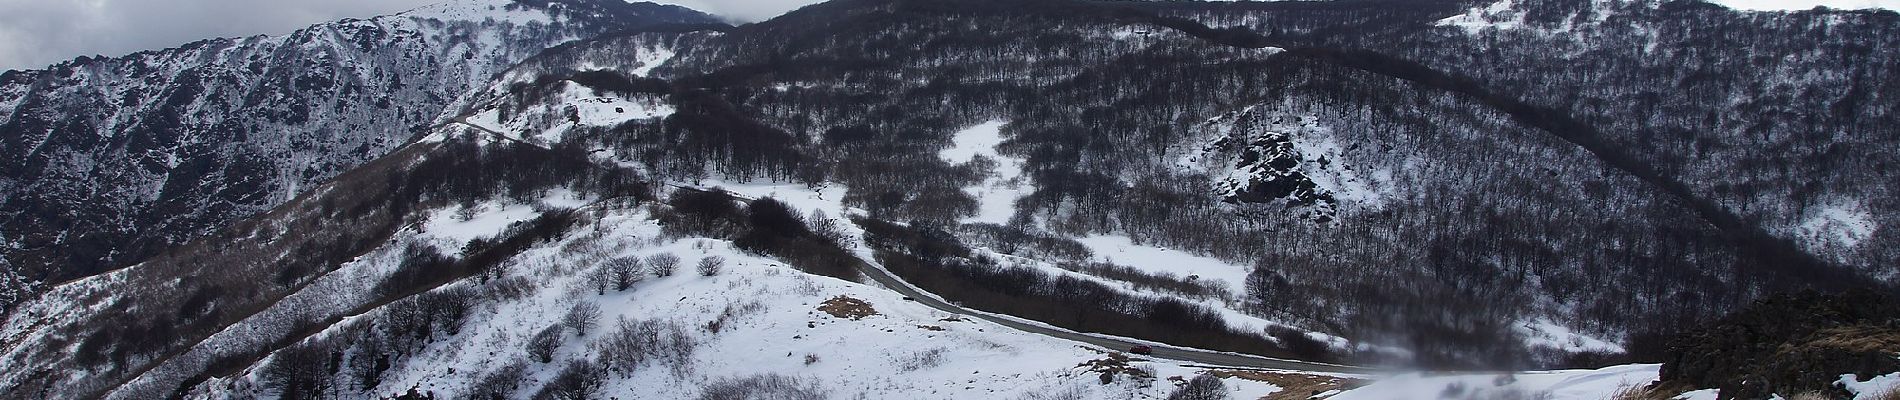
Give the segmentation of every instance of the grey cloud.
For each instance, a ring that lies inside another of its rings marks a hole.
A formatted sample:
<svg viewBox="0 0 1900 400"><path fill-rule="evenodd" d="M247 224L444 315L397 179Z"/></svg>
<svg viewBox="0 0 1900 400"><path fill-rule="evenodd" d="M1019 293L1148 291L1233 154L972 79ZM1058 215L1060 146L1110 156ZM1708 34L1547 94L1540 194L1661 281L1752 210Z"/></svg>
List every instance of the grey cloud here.
<svg viewBox="0 0 1900 400"><path fill-rule="evenodd" d="M717 15L739 22L755 22L771 18L806 5L817 3L822 0L647 0L659 3L674 4Z"/></svg>

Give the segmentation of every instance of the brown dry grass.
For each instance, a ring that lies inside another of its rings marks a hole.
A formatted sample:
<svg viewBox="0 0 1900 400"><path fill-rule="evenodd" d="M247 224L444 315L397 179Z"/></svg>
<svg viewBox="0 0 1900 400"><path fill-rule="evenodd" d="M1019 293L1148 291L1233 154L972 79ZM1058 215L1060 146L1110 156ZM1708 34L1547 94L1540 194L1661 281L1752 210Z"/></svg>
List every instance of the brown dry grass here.
<svg viewBox="0 0 1900 400"><path fill-rule="evenodd" d="M1871 397L1872 400L1900 400L1900 387L1896 387L1892 388L1889 388L1882 392L1878 392Z"/></svg>
<svg viewBox="0 0 1900 400"><path fill-rule="evenodd" d="M1649 385L1623 385L1609 398L1612 400L1665 400L1672 399L1679 395L1682 391L1676 390L1670 390Z"/></svg>
<svg viewBox="0 0 1900 400"><path fill-rule="evenodd" d="M1216 370L1208 372L1220 378L1237 378L1273 384L1284 389L1268 395L1262 400L1304 400L1325 392L1355 387L1365 384L1362 380L1320 375L1244 370Z"/></svg>
<svg viewBox="0 0 1900 400"><path fill-rule="evenodd" d="M867 316L880 315L867 301L845 296L838 296L822 303L817 309L838 318L846 318L854 320L859 320Z"/></svg>
<svg viewBox="0 0 1900 400"><path fill-rule="evenodd" d="M1809 346L1815 346L1840 349L1852 352L1891 352L1900 351L1900 329L1890 327L1870 325L1859 325L1827 329L1819 333L1820 338L1810 343Z"/></svg>
<svg viewBox="0 0 1900 400"><path fill-rule="evenodd" d="M1789 400L1829 400L1829 397L1823 394L1816 392L1806 392L1802 393L1796 394L1787 398Z"/></svg>

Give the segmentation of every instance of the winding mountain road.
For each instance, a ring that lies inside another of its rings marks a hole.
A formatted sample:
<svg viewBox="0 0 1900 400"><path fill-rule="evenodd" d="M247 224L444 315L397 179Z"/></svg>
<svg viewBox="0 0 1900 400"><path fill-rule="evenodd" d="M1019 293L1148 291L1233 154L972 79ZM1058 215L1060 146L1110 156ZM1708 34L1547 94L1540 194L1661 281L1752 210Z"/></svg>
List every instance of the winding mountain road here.
<svg viewBox="0 0 1900 400"><path fill-rule="evenodd" d="M860 270L866 277L923 305L944 312L982 319L1014 330L1087 344L1117 351L1123 351L1138 345L1150 345L1154 350L1150 357L1226 367L1291 370L1346 373L1372 373L1375 369L1334 364L1272 358L1139 342L1105 336L1091 335L1058 328L1024 322L968 309L945 301L911 285L887 271L867 263L860 263Z"/></svg>

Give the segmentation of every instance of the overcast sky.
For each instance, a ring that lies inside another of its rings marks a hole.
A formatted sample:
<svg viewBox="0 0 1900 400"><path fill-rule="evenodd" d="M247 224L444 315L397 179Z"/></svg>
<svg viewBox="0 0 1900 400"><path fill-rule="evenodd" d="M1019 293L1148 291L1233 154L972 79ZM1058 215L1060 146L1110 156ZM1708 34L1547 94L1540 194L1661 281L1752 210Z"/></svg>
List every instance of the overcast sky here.
<svg viewBox="0 0 1900 400"><path fill-rule="evenodd" d="M287 33L312 24L348 17L362 18L393 13L448 0L0 0L0 69L33 69L84 55L118 56L142 50L165 48L207 38ZM677 4L741 21L755 21L771 17L817 0L668 0L656 2Z"/></svg>
<svg viewBox="0 0 1900 400"><path fill-rule="evenodd" d="M0 70L38 68L82 55L117 56L148 49L166 48L205 38L287 33L311 24L349 17L367 17L393 13L444 0L0 0ZM663 0L743 22L763 20L820 0ZM1895 7L1900 0L1713 0L1733 7L1745 9L1804 9L1823 4L1838 8Z"/></svg>

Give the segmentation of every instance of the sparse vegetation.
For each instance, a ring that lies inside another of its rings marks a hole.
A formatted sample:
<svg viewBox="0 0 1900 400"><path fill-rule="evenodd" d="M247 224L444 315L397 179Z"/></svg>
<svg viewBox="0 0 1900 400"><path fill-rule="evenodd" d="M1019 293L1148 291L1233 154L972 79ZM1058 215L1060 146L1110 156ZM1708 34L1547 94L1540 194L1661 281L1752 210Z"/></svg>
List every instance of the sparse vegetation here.
<svg viewBox="0 0 1900 400"><path fill-rule="evenodd" d="M898 371L909 372L937 367L944 362L943 356L948 350L944 348L933 348L899 357L897 361Z"/></svg>
<svg viewBox="0 0 1900 400"><path fill-rule="evenodd" d="M664 253L651 256L647 259L647 263L652 269L655 275L661 277L669 277L676 271L680 261L679 256Z"/></svg>
<svg viewBox="0 0 1900 400"><path fill-rule="evenodd" d="M796 378L773 374L763 374L744 377L723 379L711 382L702 387L702 393L698 398L702 400L745 400L762 399L785 400L824 400L827 392L817 385L805 382Z"/></svg>
<svg viewBox="0 0 1900 400"><path fill-rule="evenodd" d="M719 256L710 256L700 260L696 267L697 271L701 276L710 277L718 275L724 267L726 262L724 258Z"/></svg>
<svg viewBox="0 0 1900 400"><path fill-rule="evenodd" d="M1231 397L1223 381L1218 376L1211 374L1199 374L1191 378L1186 383L1169 394L1166 400L1223 400Z"/></svg>
<svg viewBox="0 0 1900 400"><path fill-rule="evenodd" d="M593 345L597 364L608 370L626 376L636 369L653 362L659 362L674 367L676 371L683 371L695 350L696 342L687 329L675 323L662 321L621 319L616 324L614 331L604 336Z"/></svg>

